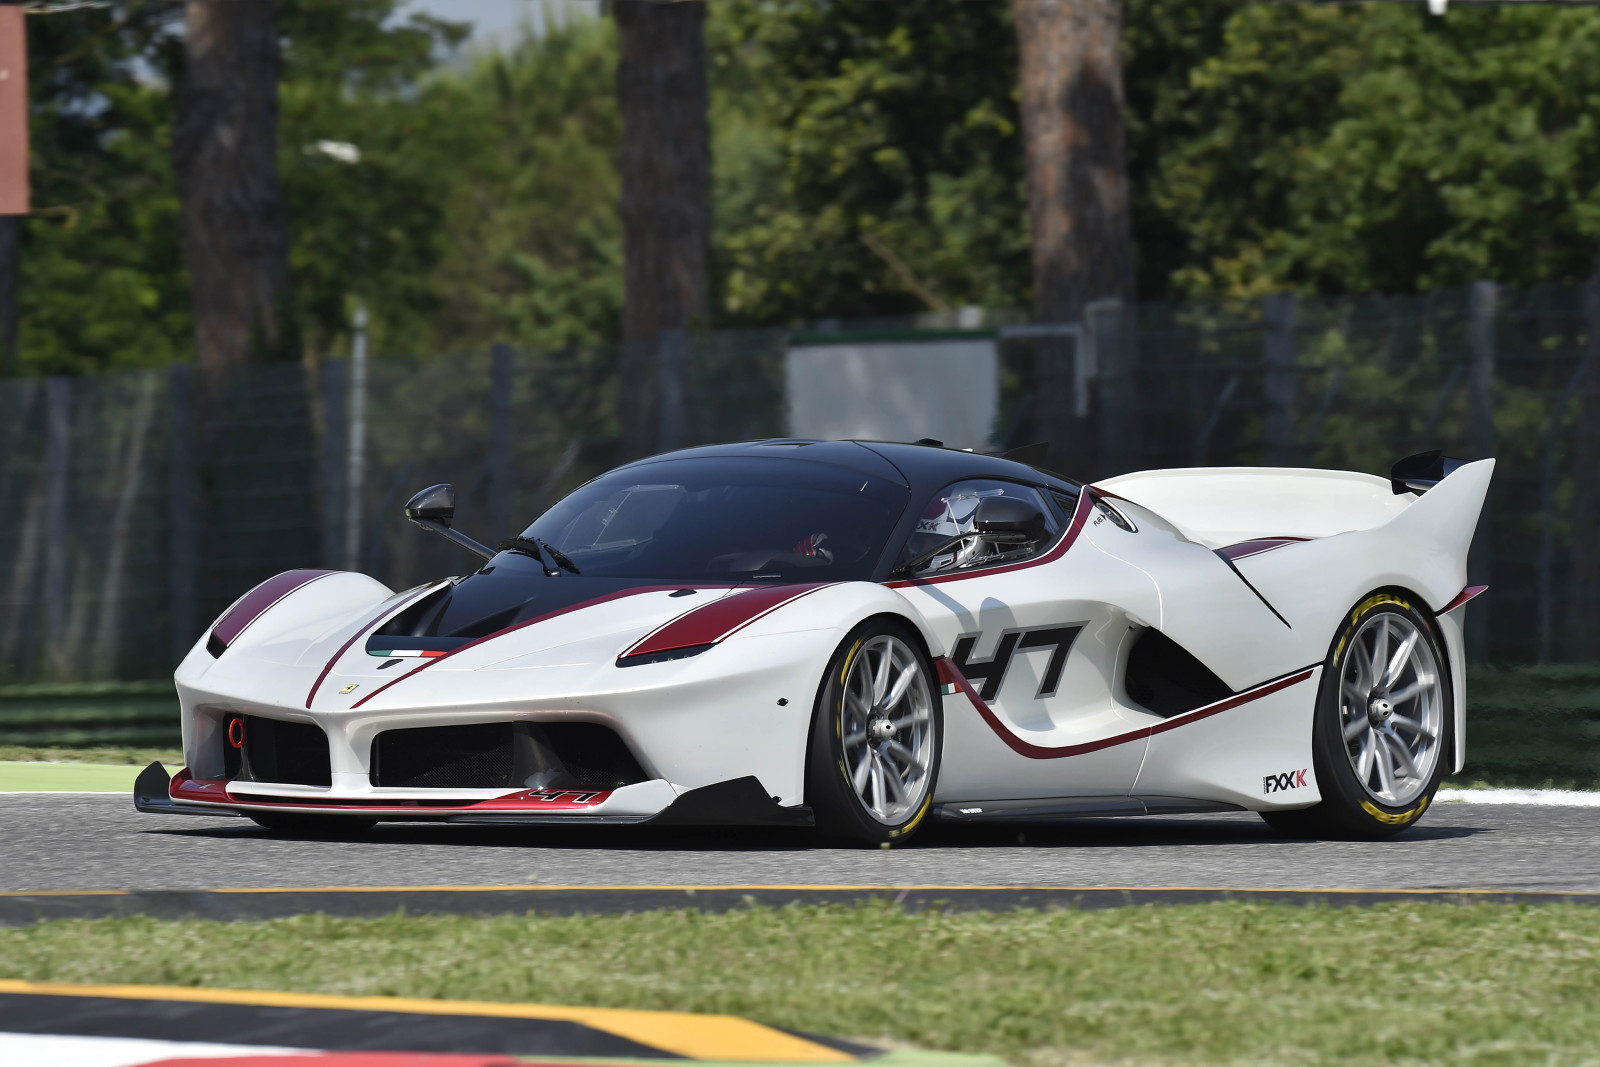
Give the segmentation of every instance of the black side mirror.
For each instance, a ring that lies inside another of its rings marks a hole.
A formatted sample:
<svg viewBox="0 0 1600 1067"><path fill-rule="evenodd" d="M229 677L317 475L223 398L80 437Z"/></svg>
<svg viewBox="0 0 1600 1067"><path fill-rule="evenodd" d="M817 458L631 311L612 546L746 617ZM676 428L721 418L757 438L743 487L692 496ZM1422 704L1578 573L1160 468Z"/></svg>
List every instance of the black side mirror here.
<svg viewBox="0 0 1600 1067"><path fill-rule="evenodd" d="M447 528L452 524L455 507L455 497L453 485L445 483L426 488L415 494L405 505L405 515L409 520L423 524L437 523Z"/></svg>
<svg viewBox="0 0 1600 1067"><path fill-rule="evenodd" d="M1018 545L1033 543L1042 539L1046 531L1046 518L1037 506L1019 498L999 496L981 499L976 513L974 530L983 539L995 544Z"/></svg>
<svg viewBox="0 0 1600 1067"><path fill-rule="evenodd" d="M450 528L454 517L455 501L453 486L447 483L432 486L417 493L406 503L405 512L407 519L420 526L440 534L460 546L487 560L495 555L494 550Z"/></svg>

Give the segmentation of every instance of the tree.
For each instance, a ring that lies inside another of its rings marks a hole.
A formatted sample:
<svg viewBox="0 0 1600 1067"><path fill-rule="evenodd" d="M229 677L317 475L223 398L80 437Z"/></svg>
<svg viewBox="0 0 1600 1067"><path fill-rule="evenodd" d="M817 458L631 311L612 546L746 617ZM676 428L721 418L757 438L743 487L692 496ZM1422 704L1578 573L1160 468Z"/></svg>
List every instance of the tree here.
<svg viewBox="0 0 1600 1067"><path fill-rule="evenodd" d="M196 366L212 390L230 367L298 355L290 295L288 215L277 163L278 82L281 63L277 0L189 0L186 6L185 66L178 89L172 153L182 204L184 244L192 289Z"/></svg>
<svg viewBox="0 0 1600 1067"><path fill-rule="evenodd" d="M1026 145L1033 272L1033 312L1036 322L1079 322L1092 301L1109 299L1132 303L1134 268L1123 112L1121 0L1016 0L1022 126ZM1034 432L1052 446L1053 462L1076 469L1092 469L1087 428L1073 413L1070 346L1052 339L1036 345Z"/></svg>
<svg viewBox="0 0 1600 1067"><path fill-rule="evenodd" d="M926 0L837 0L825 5L766 0L728 0L713 6L709 33L713 48L719 316L723 322L750 324L790 323L820 316L890 316L961 305L1014 306L1027 298L1028 264L1024 185L1015 94L1016 38L1006 6Z"/></svg>
<svg viewBox="0 0 1600 1067"><path fill-rule="evenodd" d="M636 458L656 450L660 399L660 352L676 333L707 321L711 225L707 71L704 32L705 4L696 0L619 0L613 5L618 32L617 96L622 117L621 198L625 285L619 368L618 415L622 458Z"/></svg>

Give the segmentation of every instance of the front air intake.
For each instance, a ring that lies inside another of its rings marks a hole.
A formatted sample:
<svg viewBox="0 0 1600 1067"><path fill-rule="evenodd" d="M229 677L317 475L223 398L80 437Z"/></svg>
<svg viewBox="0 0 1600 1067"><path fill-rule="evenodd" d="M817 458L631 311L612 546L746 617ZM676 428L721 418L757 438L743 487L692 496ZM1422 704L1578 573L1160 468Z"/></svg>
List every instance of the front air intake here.
<svg viewBox="0 0 1600 1067"><path fill-rule="evenodd" d="M372 743L369 779L376 788L501 788L608 790L646 780L637 761L613 729L597 723L566 722L548 723L506 722L390 730L379 733Z"/></svg>
<svg viewBox="0 0 1600 1067"><path fill-rule="evenodd" d="M328 739L323 730L312 724L270 719L258 716L229 716L224 725L225 765L229 778L238 781L291 784L325 787L331 786L331 769Z"/></svg>

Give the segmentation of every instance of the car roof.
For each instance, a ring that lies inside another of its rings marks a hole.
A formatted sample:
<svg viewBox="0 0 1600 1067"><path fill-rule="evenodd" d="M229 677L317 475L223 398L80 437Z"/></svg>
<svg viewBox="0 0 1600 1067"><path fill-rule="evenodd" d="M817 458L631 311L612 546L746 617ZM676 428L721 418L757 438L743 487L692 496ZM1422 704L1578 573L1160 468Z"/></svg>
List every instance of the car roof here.
<svg viewBox="0 0 1600 1067"><path fill-rule="evenodd" d="M1079 484L1048 471L999 456L946 447L932 442L926 444L861 440L836 441L792 438L781 438L697 447L653 456L627 466L640 466L662 461L695 458L747 457L780 458L828 464L861 471L906 485L915 498L953 482L965 478L999 478L1076 491Z"/></svg>

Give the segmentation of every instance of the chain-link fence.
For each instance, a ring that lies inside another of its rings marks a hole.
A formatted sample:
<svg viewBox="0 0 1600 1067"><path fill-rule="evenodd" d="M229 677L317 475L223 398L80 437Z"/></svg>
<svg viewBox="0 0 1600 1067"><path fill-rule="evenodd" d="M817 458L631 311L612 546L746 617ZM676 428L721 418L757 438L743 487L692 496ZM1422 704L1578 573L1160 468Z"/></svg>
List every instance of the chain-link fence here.
<svg viewBox="0 0 1600 1067"><path fill-rule="evenodd" d="M603 347L549 351L495 350L429 358L377 356L367 370L362 462L353 466L348 362L258 367L201 390L189 366L78 379L14 379L0 384L0 682L154 678L167 673L209 620L257 581L293 566L357 567L400 589L468 565L460 550L400 520L401 505L419 487L446 480L457 485L459 527L485 541L513 534L568 489L615 463L615 350ZM1274 463L1385 472L1396 457L1429 447L1500 460L1487 521L1474 548L1474 578L1492 584L1491 599L1475 603L1471 635L1476 658L1510 662L1571 658L1570 625L1600 610L1571 596L1573 498L1581 480L1600 473L1575 469L1581 370L1594 360L1593 309L1582 286L1513 291L1483 285L1404 298L1300 299L1277 295L1257 304L1104 306L1045 339L1014 326L972 329L972 320L932 325L998 340L1002 381L994 437L1000 447L1033 441L1051 420L1070 422L1073 447L1055 451L1050 464L1089 478L1149 467ZM664 448L785 434L784 358L792 336L782 331L721 331L664 345L660 441Z"/></svg>

